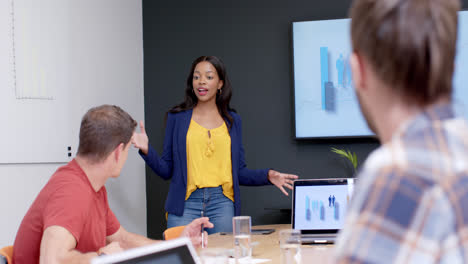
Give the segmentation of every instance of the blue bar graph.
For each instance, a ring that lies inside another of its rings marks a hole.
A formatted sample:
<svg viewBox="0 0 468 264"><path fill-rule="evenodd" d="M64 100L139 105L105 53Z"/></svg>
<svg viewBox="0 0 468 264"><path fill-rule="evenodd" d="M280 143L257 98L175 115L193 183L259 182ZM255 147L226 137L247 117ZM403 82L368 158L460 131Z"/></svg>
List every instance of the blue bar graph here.
<svg viewBox="0 0 468 264"><path fill-rule="evenodd" d="M321 91L322 89L321 96L321 108L322 110L326 110L326 85L329 81L329 77L328 68L329 68L328 63L328 47L321 47L320 50L321 80Z"/></svg>

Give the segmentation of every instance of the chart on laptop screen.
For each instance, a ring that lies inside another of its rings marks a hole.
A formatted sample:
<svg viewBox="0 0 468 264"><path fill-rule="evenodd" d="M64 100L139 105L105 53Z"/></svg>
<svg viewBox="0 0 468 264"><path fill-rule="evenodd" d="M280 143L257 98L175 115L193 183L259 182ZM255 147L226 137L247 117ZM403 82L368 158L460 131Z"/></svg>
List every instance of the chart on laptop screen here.
<svg viewBox="0 0 468 264"><path fill-rule="evenodd" d="M315 186L300 186L296 187L295 200L295 207L294 211L295 215L294 224L295 229L308 230L312 229L316 230L335 229L339 229L343 226L345 213L351 197L351 190L349 190L349 185L319 185Z"/></svg>

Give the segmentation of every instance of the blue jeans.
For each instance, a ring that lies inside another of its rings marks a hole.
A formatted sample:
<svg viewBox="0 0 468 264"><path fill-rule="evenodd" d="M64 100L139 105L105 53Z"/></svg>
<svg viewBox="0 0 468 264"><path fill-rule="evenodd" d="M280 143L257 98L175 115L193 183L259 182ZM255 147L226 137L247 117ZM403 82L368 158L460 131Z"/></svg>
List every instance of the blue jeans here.
<svg viewBox="0 0 468 264"><path fill-rule="evenodd" d="M182 216L178 216L173 214L168 214L168 223L167 228L189 224L191 222L195 219L201 217L201 211L204 211L204 216L209 217L210 222L214 224L214 228L207 228L206 231L210 234L220 232L232 232L232 218L234 215L234 203L223 194L223 190L221 186L219 187L196 189L185 202L184 207L184 212Z"/></svg>

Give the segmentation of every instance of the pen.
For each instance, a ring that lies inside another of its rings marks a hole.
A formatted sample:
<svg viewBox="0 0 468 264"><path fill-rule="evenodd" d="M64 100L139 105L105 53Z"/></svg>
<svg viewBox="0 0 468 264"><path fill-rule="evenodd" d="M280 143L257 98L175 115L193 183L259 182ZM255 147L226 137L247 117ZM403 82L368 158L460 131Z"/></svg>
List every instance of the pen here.
<svg viewBox="0 0 468 264"><path fill-rule="evenodd" d="M205 244L204 242L205 238L204 231L204 226L202 222L201 227L201 247L204 248L205 248ZM204 214L202 210L201 213L201 217L204 217Z"/></svg>

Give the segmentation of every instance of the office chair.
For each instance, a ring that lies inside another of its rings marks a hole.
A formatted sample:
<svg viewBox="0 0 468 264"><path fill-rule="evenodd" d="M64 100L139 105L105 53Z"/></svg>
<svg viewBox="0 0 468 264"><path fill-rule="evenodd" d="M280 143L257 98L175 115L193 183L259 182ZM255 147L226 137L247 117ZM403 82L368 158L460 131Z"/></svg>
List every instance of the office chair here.
<svg viewBox="0 0 468 264"><path fill-rule="evenodd" d="M166 229L163 233L163 239L165 240L169 240L174 239L180 237L181 234L185 227L186 226L176 226L178 227L173 227Z"/></svg>
<svg viewBox="0 0 468 264"><path fill-rule="evenodd" d="M10 264L12 263L13 253L13 246L11 245L12 246L7 246L0 249L0 264Z"/></svg>

